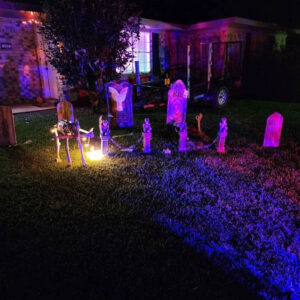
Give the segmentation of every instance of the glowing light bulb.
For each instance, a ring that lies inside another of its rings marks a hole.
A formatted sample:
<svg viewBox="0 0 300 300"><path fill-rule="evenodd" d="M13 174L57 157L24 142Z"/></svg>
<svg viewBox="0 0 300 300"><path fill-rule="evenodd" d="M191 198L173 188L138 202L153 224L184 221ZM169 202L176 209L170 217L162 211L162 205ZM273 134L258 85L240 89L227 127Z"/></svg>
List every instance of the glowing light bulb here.
<svg viewBox="0 0 300 300"><path fill-rule="evenodd" d="M101 150L94 150L92 151L86 153L86 154L89 160L95 161L103 159L105 156L103 155Z"/></svg>

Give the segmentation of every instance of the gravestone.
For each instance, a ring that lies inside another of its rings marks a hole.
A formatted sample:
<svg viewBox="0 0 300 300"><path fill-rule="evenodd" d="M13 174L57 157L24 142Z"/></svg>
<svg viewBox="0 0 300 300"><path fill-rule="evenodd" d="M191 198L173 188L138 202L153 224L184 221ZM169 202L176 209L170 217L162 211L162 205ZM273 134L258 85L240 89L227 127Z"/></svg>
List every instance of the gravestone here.
<svg viewBox="0 0 300 300"><path fill-rule="evenodd" d="M172 84L170 89L168 93L168 97L167 118L167 124L181 123L185 123L186 119L187 103L188 92L182 80L178 80L173 84Z"/></svg>
<svg viewBox="0 0 300 300"><path fill-rule="evenodd" d="M179 152L186 152L187 150L187 125L184 121L184 123L176 123L174 124L177 132L178 132L179 136L179 144L178 142L179 148Z"/></svg>
<svg viewBox="0 0 300 300"><path fill-rule="evenodd" d="M134 126L133 115L133 103L132 99L133 95L133 88L131 84L125 81L119 83L116 81L111 81L106 85L107 99L109 106L109 115L111 119L111 125L122 128L126 127L130 127Z"/></svg>
<svg viewBox="0 0 300 300"><path fill-rule="evenodd" d="M282 129L283 121L283 116L279 113L276 112L274 113L268 117L266 125L264 140L263 146L266 147L279 147Z"/></svg>
<svg viewBox="0 0 300 300"><path fill-rule="evenodd" d="M0 106L0 146L4 146L15 145L17 144L16 137L14 121L14 117L13 116L11 107L5 106Z"/></svg>

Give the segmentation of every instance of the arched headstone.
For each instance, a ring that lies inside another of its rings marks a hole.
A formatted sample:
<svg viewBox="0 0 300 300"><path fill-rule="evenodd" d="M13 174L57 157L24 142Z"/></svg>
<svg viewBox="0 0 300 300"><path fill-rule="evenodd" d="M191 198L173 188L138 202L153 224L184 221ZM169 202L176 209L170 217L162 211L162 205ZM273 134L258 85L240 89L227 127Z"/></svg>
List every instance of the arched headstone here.
<svg viewBox="0 0 300 300"><path fill-rule="evenodd" d="M170 89L168 93L168 97L167 118L167 124L181 123L185 123L186 119L187 103L188 92L183 81L179 80L178 80L173 84L172 84Z"/></svg>
<svg viewBox="0 0 300 300"><path fill-rule="evenodd" d="M279 113L276 112L274 113L268 117L266 125L264 140L263 146L266 147L279 147L282 129L283 121L283 116Z"/></svg>

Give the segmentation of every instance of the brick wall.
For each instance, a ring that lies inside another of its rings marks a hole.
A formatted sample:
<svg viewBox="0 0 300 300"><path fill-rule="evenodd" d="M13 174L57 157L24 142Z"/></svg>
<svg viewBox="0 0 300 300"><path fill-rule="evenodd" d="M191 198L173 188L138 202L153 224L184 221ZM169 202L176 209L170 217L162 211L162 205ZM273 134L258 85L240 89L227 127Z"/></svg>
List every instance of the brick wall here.
<svg viewBox="0 0 300 300"><path fill-rule="evenodd" d="M36 36L32 25L22 25L19 19L11 18L6 18L0 17L0 105L8 105L25 103L41 95L41 86L36 47Z"/></svg>

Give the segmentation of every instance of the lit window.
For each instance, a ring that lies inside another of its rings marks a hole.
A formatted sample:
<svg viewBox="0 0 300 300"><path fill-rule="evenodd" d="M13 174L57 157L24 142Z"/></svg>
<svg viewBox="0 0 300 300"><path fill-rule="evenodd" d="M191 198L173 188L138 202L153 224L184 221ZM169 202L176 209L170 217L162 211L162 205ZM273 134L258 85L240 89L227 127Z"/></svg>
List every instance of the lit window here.
<svg viewBox="0 0 300 300"><path fill-rule="evenodd" d="M133 51L134 57L134 59L128 63L125 67L125 71L122 73L131 73L135 72L135 61L139 61L140 72L142 73L146 73L150 72L151 68L150 61L151 52L150 41L150 33L148 32L140 32L140 39L136 41L135 42L133 47L134 48L129 51Z"/></svg>

